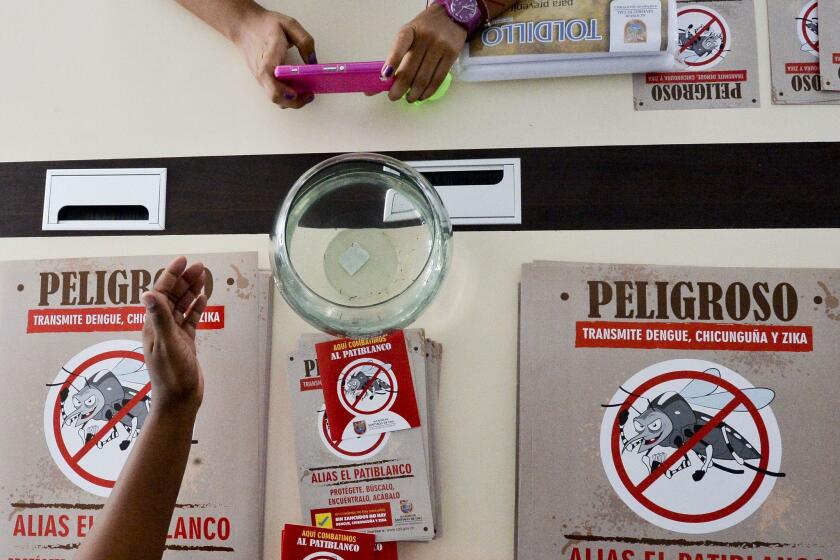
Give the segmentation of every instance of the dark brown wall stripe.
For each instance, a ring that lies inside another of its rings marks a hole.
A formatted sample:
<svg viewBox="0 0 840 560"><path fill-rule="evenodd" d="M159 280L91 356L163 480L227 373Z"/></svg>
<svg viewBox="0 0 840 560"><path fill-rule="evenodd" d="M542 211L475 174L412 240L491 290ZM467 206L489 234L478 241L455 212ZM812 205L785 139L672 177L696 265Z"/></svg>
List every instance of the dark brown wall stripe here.
<svg viewBox="0 0 840 560"><path fill-rule="evenodd" d="M389 154L405 160L511 157L522 158L523 225L519 226L461 226L459 230L496 230L726 228L840 227L840 143L768 143L744 144L590 147L394 152ZM0 163L0 236L80 235L76 232L41 232L45 174L47 169L79 168L162 167L168 168L166 234L221 234L269 232L276 208L288 189L306 169L333 154L294 154L238 156Z"/></svg>

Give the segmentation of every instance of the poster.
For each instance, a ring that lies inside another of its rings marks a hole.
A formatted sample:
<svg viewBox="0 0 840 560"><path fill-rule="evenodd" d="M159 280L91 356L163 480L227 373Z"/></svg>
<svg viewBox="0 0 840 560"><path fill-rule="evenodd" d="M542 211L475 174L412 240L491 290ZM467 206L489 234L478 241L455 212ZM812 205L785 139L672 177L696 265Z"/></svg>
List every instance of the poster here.
<svg viewBox="0 0 840 560"><path fill-rule="evenodd" d="M836 369L840 359L840 270L751 269L569 263L536 263L524 265L521 291L519 406L517 556L520 560L585 560L614 558L624 560L762 560L784 558L819 560L840 557L836 520L840 512L834 468L840 453L814 441L829 441L835 428L833 407L840 395Z"/></svg>
<svg viewBox="0 0 840 560"><path fill-rule="evenodd" d="M5 428L0 433L4 459L0 464L0 483L4 496L0 518L0 558L71 558L93 524L142 431L154 396L144 361L141 338L145 310L139 299L173 257L152 256L7 262L0 263L0 309L5 323L0 343L0 377L5 387L0 396L0 420ZM210 299L197 333L197 346L205 377L205 398L195 427L193 446L167 540L167 550L178 550L183 558L259 557L262 543L264 481L264 447L267 395L267 357L270 283L258 275L256 253L192 255L206 265Z"/></svg>
<svg viewBox="0 0 840 560"><path fill-rule="evenodd" d="M820 0L818 23L825 31L820 38L820 55L819 59L823 90L840 90L840 0Z"/></svg>
<svg viewBox="0 0 840 560"><path fill-rule="evenodd" d="M840 92L823 91L820 74L820 34L819 9L817 0L768 0L768 11L771 65L772 98L774 104L783 104L840 103Z"/></svg>
<svg viewBox="0 0 840 560"><path fill-rule="evenodd" d="M635 110L759 107L760 103L754 5L752 0L714 0L702 2L685 0L677 2L677 58L685 68L674 72L653 72L633 75L634 104Z"/></svg>

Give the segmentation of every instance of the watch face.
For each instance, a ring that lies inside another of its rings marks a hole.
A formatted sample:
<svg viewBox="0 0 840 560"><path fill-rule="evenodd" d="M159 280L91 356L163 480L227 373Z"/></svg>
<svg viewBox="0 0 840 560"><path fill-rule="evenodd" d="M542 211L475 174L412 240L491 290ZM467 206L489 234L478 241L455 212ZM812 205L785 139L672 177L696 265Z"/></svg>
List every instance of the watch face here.
<svg viewBox="0 0 840 560"><path fill-rule="evenodd" d="M479 9L478 8L477 0L452 0L450 6L450 11L453 18L462 23L468 23L475 19L478 14Z"/></svg>

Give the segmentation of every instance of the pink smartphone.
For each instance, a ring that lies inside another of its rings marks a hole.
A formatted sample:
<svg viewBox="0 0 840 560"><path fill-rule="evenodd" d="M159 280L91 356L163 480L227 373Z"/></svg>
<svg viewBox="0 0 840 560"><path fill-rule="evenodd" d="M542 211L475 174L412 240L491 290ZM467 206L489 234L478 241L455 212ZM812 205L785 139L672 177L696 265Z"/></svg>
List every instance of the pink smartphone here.
<svg viewBox="0 0 840 560"><path fill-rule="evenodd" d="M274 74L276 78L288 84L299 93L344 93L355 92L370 93L388 91L394 79L380 80L380 73L385 61L371 61L369 62L348 62L325 64L293 65L276 66Z"/></svg>

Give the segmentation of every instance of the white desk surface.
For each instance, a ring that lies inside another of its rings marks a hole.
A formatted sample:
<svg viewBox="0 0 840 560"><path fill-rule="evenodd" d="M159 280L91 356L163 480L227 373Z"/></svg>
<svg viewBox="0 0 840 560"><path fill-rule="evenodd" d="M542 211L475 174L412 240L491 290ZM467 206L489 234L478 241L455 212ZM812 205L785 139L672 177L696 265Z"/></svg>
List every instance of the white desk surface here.
<svg viewBox="0 0 840 560"><path fill-rule="evenodd" d="M837 141L840 137L837 106L771 106L770 97L769 46L765 0L756 0L761 108L634 112L631 76L620 76L455 85L441 102L417 108L359 95L321 96L304 111L282 110L268 103L233 46L171 0L56 2L52 0L5 0L0 3L0 83L0 161L309 152L586 145L800 141ZM425 5L425 0L263 0L264 5L287 12L301 21L315 37L319 61L384 60L397 29Z"/></svg>
<svg viewBox="0 0 840 560"><path fill-rule="evenodd" d="M515 484L517 317L517 295L521 263L541 259L596 262L621 262L715 266L840 267L840 230L682 230L676 231L558 232L491 232L455 234L453 267L441 293L417 323L444 346L440 415L439 473L442 478L443 537L429 544L401 544L402 560L472 559L507 560L513 559ZM278 296L275 307L268 464L265 559L278 559L281 524L300 521L290 408L284 356L292 349L301 333L311 331ZM267 235L101 238L84 238L84 252L80 253L78 238L0 239L0 259L16 259L127 254L160 254L250 250L260 251L262 265L268 266Z"/></svg>

